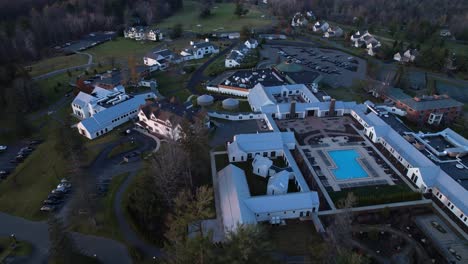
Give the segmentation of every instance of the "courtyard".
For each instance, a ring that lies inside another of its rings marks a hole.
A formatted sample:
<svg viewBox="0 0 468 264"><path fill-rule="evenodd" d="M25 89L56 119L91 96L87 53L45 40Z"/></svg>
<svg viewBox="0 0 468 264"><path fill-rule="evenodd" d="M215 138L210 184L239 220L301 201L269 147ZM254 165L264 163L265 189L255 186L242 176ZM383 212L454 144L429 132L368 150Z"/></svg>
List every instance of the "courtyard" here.
<svg viewBox="0 0 468 264"><path fill-rule="evenodd" d="M278 120L278 126L282 129L289 129L294 131L298 139L299 145L310 164L320 180L322 185L331 191L337 192L347 188L378 185L395 185L394 181L398 181L393 172L375 152L371 144L364 139L359 133L354 125L354 121L349 117L331 117L325 118L309 117L303 120Z"/></svg>

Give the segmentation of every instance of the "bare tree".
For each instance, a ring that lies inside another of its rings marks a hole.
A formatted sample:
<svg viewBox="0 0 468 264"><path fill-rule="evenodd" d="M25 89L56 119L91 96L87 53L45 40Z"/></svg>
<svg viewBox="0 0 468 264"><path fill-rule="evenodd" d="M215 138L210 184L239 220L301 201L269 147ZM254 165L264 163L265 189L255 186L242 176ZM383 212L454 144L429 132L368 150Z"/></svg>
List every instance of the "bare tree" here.
<svg viewBox="0 0 468 264"><path fill-rule="evenodd" d="M174 198L183 187L191 186L191 174L189 165L187 152L175 141L169 139L168 142L162 145L156 156L154 154L151 164L151 172L155 182L156 188L161 195L166 205L170 207L174 204Z"/></svg>

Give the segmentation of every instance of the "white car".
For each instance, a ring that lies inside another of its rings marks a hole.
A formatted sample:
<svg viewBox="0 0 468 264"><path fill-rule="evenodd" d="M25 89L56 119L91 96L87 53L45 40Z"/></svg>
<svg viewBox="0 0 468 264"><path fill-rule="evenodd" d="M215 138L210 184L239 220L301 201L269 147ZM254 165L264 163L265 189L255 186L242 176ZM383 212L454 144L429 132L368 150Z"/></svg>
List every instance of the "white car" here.
<svg viewBox="0 0 468 264"><path fill-rule="evenodd" d="M0 151L4 151L7 150L7 146L1 145L0 146Z"/></svg>

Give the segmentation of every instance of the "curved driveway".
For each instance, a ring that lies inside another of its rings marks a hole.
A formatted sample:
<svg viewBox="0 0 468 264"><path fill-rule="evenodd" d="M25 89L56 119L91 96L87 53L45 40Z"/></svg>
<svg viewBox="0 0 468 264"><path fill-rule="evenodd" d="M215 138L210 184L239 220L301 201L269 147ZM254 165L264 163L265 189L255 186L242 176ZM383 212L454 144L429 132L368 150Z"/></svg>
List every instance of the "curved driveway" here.
<svg viewBox="0 0 468 264"><path fill-rule="evenodd" d="M36 80L40 80L48 78L65 72L69 70L70 71L76 70L79 69L87 68L93 65L92 60L93 62L93 57L91 54L82 52L76 52L76 54L84 55L88 56L88 61L86 64L75 66L65 68L56 70L51 72L34 77L32 79L38 81Z"/></svg>

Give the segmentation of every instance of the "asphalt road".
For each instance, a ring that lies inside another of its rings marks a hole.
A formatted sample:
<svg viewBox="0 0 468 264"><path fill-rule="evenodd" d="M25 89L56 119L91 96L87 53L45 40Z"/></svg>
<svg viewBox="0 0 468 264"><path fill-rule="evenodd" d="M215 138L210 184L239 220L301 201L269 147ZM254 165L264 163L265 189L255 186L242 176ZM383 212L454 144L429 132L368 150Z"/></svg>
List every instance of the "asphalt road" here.
<svg viewBox="0 0 468 264"><path fill-rule="evenodd" d="M76 54L79 54L84 55L88 57L88 61L87 63L82 65L69 67L49 72L45 74L40 75L32 78L34 80L40 80L48 78L65 72L80 69L85 69L95 64L91 62L93 61L93 57L91 54L82 52L76 52Z"/></svg>

